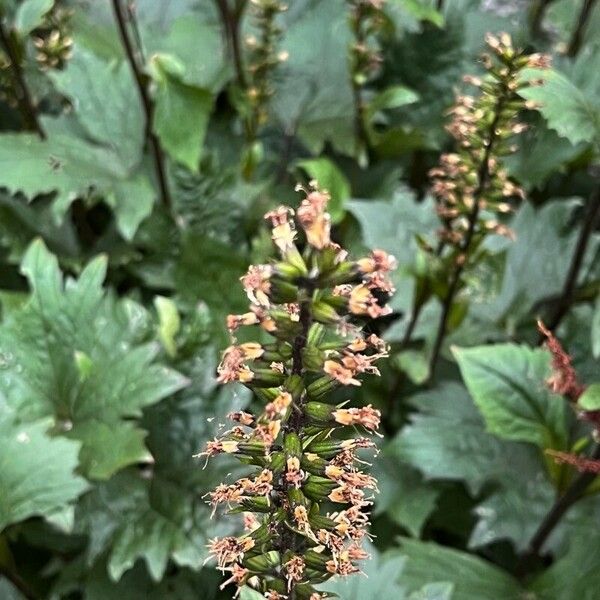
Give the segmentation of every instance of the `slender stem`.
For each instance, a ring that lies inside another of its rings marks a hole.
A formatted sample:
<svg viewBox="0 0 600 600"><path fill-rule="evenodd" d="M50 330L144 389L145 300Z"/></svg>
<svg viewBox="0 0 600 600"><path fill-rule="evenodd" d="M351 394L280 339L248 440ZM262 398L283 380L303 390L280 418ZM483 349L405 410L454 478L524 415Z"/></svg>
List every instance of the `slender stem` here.
<svg viewBox="0 0 600 600"><path fill-rule="evenodd" d="M246 80L242 56L240 40L240 29L241 19L246 4L245 0L237 2L236 6L234 10L230 10L227 0L216 0L217 7L219 11L225 35L226 42L233 59L238 85L244 89L246 86Z"/></svg>
<svg viewBox="0 0 600 600"><path fill-rule="evenodd" d="M291 374L300 376L304 374L303 359L303 354L312 320L310 307L313 288L312 282L307 281L304 286L305 298L300 301L300 311L299 316L300 330L292 343L292 363ZM285 433L293 433L300 436L304 425L304 406L306 399L304 391L299 400L295 404L288 420L284 427ZM287 549L296 552L296 538L294 534L288 535L290 533L284 522L282 526L280 551L282 556ZM291 581L287 596L288 600L297 600L295 581ZM289 485L284 478L282 484L282 494L286 496Z"/></svg>
<svg viewBox="0 0 600 600"><path fill-rule="evenodd" d="M136 8L134 2L129 1L127 5L127 14L128 20L131 25L135 42L137 53L137 60L143 64L145 63L145 57L143 41L141 35L136 16Z"/></svg>
<svg viewBox="0 0 600 600"><path fill-rule="evenodd" d="M291 156L295 138L296 130L296 123L293 126L285 129L283 136L283 148L280 157L279 165L277 171L276 182L280 184L283 183L287 176L287 171Z"/></svg>
<svg viewBox="0 0 600 600"><path fill-rule="evenodd" d="M356 140L356 153L360 160L362 152L368 147L368 138L365 126L365 105L363 95L363 85L356 80L356 74L351 68L351 81L353 97L354 111L354 124ZM359 47L366 45L366 33L362 25L365 16L359 5L350 16L350 26L354 39L354 46ZM353 51L351 47L351 60L355 64L352 54Z"/></svg>
<svg viewBox="0 0 600 600"><path fill-rule="evenodd" d="M436 5L436 10L439 11L443 10L444 6L444 0L437 0Z"/></svg>
<svg viewBox="0 0 600 600"><path fill-rule="evenodd" d="M0 575L8 580L20 593L23 596L28 600L39 600L37 595L31 590L27 584L18 574L11 570L0 564Z"/></svg>
<svg viewBox="0 0 600 600"><path fill-rule="evenodd" d="M18 100L19 109L27 126L33 130L35 130L41 139L46 139L46 134L39 121L36 108L22 69L17 51L13 43L10 32L5 29L2 12L0 14L0 40L10 60L12 72L16 83L19 89Z"/></svg>
<svg viewBox="0 0 600 600"><path fill-rule="evenodd" d="M413 333L418 321L422 310L424 306L424 303L420 303L415 306L412 313L411 318L409 322L401 343L401 347L403 348L409 344L411 340Z"/></svg>
<svg viewBox="0 0 600 600"><path fill-rule="evenodd" d="M584 0L579 14L577 24L573 32L568 46L567 55L570 57L575 57L578 53L581 47L586 27L595 4L597 0Z"/></svg>
<svg viewBox="0 0 600 600"><path fill-rule="evenodd" d="M123 47L137 86L145 116L145 126L146 134L154 161L155 171L158 180L162 202L167 209L171 209L171 199L167 179L164 155L158 139L152 130L153 113L154 109L141 69L136 60L133 46L127 30L126 17L120 0L111 0Z"/></svg>
<svg viewBox="0 0 600 600"><path fill-rule="evenodd" d="M581 228L580 233L566 278L563 287L561 295L558 301L556 311L552 317L548 322L547 327L550 331L554 331L568 312L574 299L574 294L576 287L579 274L591 236L600 218L600 186L593 193L588 202L587 210Z"/></svg>
<svg viewBox="0 0 600 600"><path fill-rule="evenodd" d="M401 348L405 347L411 342L412 335L420 317L422 311L425 305L426 301L421 298L416 300L411 319L408 325L401 343ZM443 240L439 240L435 252L435 256L439 258L442 254L446 244ZM427 280L425 289L421 295L427 297L429 293L429 283Z"/></svg>
<svg viewBox="0 0 600 600"><path fill-rule="evenodd" d="M547 9L554 0L534 0L533 5L530 10L529 17L529 26L532 37L538 37L542 31L542 23Z"/></svg>
<svg viewBox="0 0 600 600"><path fill-rule="evenodd" d="M517 567L517 571L520 575L524 575L527 569L527 565L534 559L539 557L541 551L547 539L573 504L583 497L588 487L596 477L596 473L584 472L577 475L566 490L555 502L540 524L530 541L526 551L523 555ZM600 445L596 445L590 457L592 459L596 459L600 458Z"/></svg>
<svg viewBox="0 0 600 600"><path fill-rule="evenodd" d="M429 364L429 378L433 377L440 353L443 341L446 334L447 324L454 299L459 287L461 276L469 258L469 254L475 233L480 207L481 196L485 192L490 174L490 160L493 148L497 137L496 130L507 96L503 94L497 99L494 111L494 117L489 128L489 134L482 160L477 173L477 187L473 194L473 207L468 217L468 228L461 246L458 258L450 277L448 289L442 305L442 312L437 331ZM504 90L507 94L509 90Z"/></svg>

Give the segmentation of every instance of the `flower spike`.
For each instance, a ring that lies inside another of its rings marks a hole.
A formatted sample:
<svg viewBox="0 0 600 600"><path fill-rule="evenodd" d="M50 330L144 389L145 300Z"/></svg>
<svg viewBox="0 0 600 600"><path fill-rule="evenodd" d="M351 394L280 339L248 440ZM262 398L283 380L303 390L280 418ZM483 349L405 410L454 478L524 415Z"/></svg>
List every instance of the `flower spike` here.
<svg viewBox="0 0 600 600"><path fill-rule="evenodd" d="M349 260L346 252L331 240L331 219L326 210L330 195L313 181L308 188L297 188L305 194L297 210L280 205L264 217L271 224L273 244L280 257L270 264L251 266L241 281L250 302L249 312L226 318L233 342L223 353L217 372L219 383L238 382L250 388L264 407L257 414L241 411L229 413L234 426L210 442L199 455L208 459L221 454L234 455L253 471L232 484L221 484L207 496L214 512L222 505L234 512L244 512L245 534L212 540L208 549L227 578L224 584L250 585L268 599L289 598L315 600L329 597L312 586L335 576L344 576L359 572L356 562L368 556L359 544L368 537L369 511L378 482L359 468L366 463L357 456L358 450L375 447L369 439L336 435L340 431L377 433L381 415L373 406L347 407L328 402L331 391L341 386L358 386L364 374L380 374L374 363L388 354L386 344L376 336L362 334L360 324L389 312L385 304L394 289L387 276L396 266L395 258L380 250L373 250L370 255L357 261ZM272 343L238 342L232 337L240 327L262 327L274 337Z"/></svg>

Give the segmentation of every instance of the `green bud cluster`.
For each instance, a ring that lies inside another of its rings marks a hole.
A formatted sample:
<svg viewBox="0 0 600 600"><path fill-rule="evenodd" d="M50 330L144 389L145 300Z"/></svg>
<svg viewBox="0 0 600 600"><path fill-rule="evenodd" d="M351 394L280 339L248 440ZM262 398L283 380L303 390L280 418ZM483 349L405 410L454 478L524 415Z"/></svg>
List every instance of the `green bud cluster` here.
<svg viewBox="0 0 600 600"><path fill-rule="evenodd" d="M73 11L62 6L57 2L45 16L42 25L33 31L33 43L36 49L36 60L42 70L62 69L71 57L73 49L73 40L71 34L71 20Z"/></svg>

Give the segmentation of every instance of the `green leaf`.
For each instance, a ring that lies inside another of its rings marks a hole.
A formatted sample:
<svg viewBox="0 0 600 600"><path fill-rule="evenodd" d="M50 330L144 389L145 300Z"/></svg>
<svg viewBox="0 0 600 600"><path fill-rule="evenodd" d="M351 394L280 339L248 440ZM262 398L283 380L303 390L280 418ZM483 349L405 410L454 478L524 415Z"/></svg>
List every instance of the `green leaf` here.
<svg viewBox="0 0 600 600"><path fill-rule="evenodd" d="M129 64L125 61L118 63L104 61L85 49L77 47L65 70L51 70L51 77L57 89L69 98L73 103L77 119L89 137L109 149L119 160L124 171L131 171L137 167L141 160L144 141L144 114Z"/></svg>
<svg viewBox="0 0 600 600"><path fill-rule="evenodd" d="M240 600L264 600L264 595L251 588L247 586L243 586L240 591L240 595L239 596Z"/></svg>
<svg viewBox="0 0 600 600"><path fill-rule="evenodd" d="M86 473L89 477L105 478L124 466L148 458L148 453L142 445L143 433L135 425L135 419L140 417L142 408L155 403L186 385L187 380L178 373L156 363L157 344L140 344L138 328L143 312L132 312L132 304L127 302L117 303L103 291L102 284L106 270L106 260L102 256L88 264L77 281L68 279L64 281L55 257L50 254L42 242L38 240L31 245L22 263L22 272L30 282L32 293L28 303L20 309L13 312L0 329L1 350L6 357L10 347L10 360L6 361L4 376L0 381L0 389L5 395L8 406L17 412L21 420L30 420L51 416L56 420L58 429L83 443L80 457ZM85 377L81 378L81 361L75 359L83 354L88 357L91 367Z"/></svg>
<svg viewBox="0 0 600 600"><path fill-rule="evenodd" d="M578 407L584 410L589 411L595 411L600 410L600 383L595 383L588 386L583 393L579 398L577 402Z"/></svg>
<svg viewBox="0 0 600 600"><path fill-rule="evenodd" d="M402 458L398 453L396 445L390 443L383 451L373 465L373 473L377 477L380 493L377 498L374 515L385 514L393 521L404 528L413 536L418 537L428 517L435 509L439 491L430 484L424 481L418 471L404 463L400 462Z"/></svg>
<svg viewBox="0 0 600 600"><path fill-rule="evenodd" d="M433 583L427 584L420 590L414 592L409 596L408 600L451 600L453 597L454 585L449 582L439 582L437 583Z"/></svg>
<svg viewBox="0 0 600 600"><path fill-rule="evenodd" d="M402 537L401 549L393 554L406 558L400 581L411 591L418 589L428 583L445 582L453 584L452 600L522 600L524 592L518 581L497 567L479 558L454 549L446 548L431 542L423 542Z"/></svg>
<svg viewBox="0 0 600 600"><path fill-rule="evenodd" d="M243 387L231 386L215 389L215 356L211 347L200 347L189 360L178 364L193 383L176 395L145 410L143 425L149 432L147 442L154 459L151 478L132 469L119 472L109 480L101 483L79 503L77 514L77 531L90 537L86 559L91 565L105 552L108 556L108 568L112 580L121 579L140 560L144 560L154 580L162 578L168 561L196 570L200 569L207 556L206 543L214 536L232 534L237 524L235 519L213 519L202 495L241 470L233 461L212 461L204 468L203 462L193 457L215 433L228 412L245 408L249 397Z"/></svg>
<svg viewBox="0 0 600 600"><path fill-rule="evenodd" d="M401 371L405 373L412 382L418 385L425 383L429 375L429 370L428 357L424 352L415 350L405 350L394 356L393 360Z"/></svg>
<svg viewBox="0 0 600 600"><path fill-rule="evenodd" d="M543 448L564 448L567 441L567 407L562 399L549 391L545 382L550 373L549 365L550 361L549 353L545 350L529 348L512 344L497 344L466 349L454 347L453 352L466 385L485 420L488 431L504 439L534 443Z"/></svg>
<svg viewBox="0 0 600 600"><path fill-rule="evenodd" d="M438 27L442 27L444 23L444 17L442 13L431 6L425 1L421 0L391 0L386 7L386 9L392 11L392 15L396 10L400 12L399 17L406 17L408 16L418 21L428 21ZM399 22L403 24L404 21Z"/></svg>
<svg viewBox="0 0 600 600"><path fill-rule="evenodd" d="M307 173L310 178L318 181L320 187L327 190L331 196L331 200L328 206L328 210L331 215L333 223L339 222L343 218L345 202L350 198L351 191L348 179L330 159L321 156L321 158L301 160L295 163Z"/></svg>
<svg viewBox="0 0 600 600"><path fill-rule="evenodd" d="M67 435L83 443L79 457L81 468L90 479L106 480L115 472L131 464L142 463L151 463L153 459L145 445L146 432L129 422L109 423L91 418L75 425Z"/></svg>
<svg viewBox="0 0 600 600"><path fill-rule="evenodd" d="M154 304L159 317L159 326L158 331L159 337L166 351L171 357L175 357L177 352L175 337L179 331L181 323L179 313L176 305L171 299L161 296L156 296L154 300Z"/></svg>
<svg viewBox="0 0 600 600"><path fill-rule="evenodd" d="M90 374L93 368L93 363L89 356L83 352L76 350L74 353L74 357L76 365L81 381L85 380Z"/></svg>
<svg viewBox="0 0 600 600"><path fill-rule="evenodd" d="M398 107L414 103L419 99L418 95L413 91L405 86L395 85L387 88L377 94L367 105L367 114L370 119L380 110L398 108Z"/></svg>
<svg viewBox="0 0 600 600"><path fill-rule="evenodd" d="M558 134L569 139L572 144L576 144L580 142L591 142L596 144L600 142L600 106L595 98L587 95L563 74L553 69L526 69L521 76L526 80L542 80L542 85L529 86L519 92L522 96L539 104L539 110L548 122L549 127L556 130Z"/></svg>
<svg viewBox="0 0 600 600"><path fill-rule="evenodd" d="M16 424L6 415L0 415L0 488L3 492L0 496L0 532L8 525L24 520L33 516L46 516L73 501L88 488L86 481L73 473L78 464L77 457L80 444L65 439L49 437L46 433L51 422L47 420L26 424Z"/></svg>
<svg viewBox="0 0 600 600"><path fill-rule="evenodd" d="M525 552L532 537L555 501L556 491L545 472L542 457L533 455L532 448L514 445L514 449L510 453L506 452L506 459L510 461L505 465L504 476L495 475L493 490L486 498L479 502L473 511L477 518L477 522L469 537L469 548L476 548L489 545L500 540L508 540L512 542L517 552ZM551 544L546 545L546 550L553 548L554 544L564 532L564 523L560 523L551 539Z"/></svg>
<svg viewBox="0 0 600 600"><path fill-rule="evenodd" d="M515 444L506 444L485 431L483 420L464 387L454 382L446 382L432 390L420 393L410 398L411 405L418 407L420 412L410 416L410 424L403 428L393 441L390 450L396 457L421 471L428 478L463 481L473 494L477 494L485 482L506 474L507 466L515 452Z"/></svg>
<svg viewBox="0 0 600 600"><path fill-rule="evenodd" d="M209 3L181 2L179 8L169 10L149 2L144 2L144 10L146 24L142 33L144 44L150 56L158 53L171 55L184 66L185 74L185 81L189 84L209 91L216 95L224 86L233 73L233 68L228 56L227 43L222 34L222 27L214 5ZM175 8L174 3L170 3L170 8ZM201 61L198 57L205 57Z"/></svg>
<svg viewBox="0 0 600 600"><path fill-rule="evenodd" d="M172 158L188 167L192 171L197 171L204 139L213 102L212 94L207 90L186 82L183 66L171 55L157 54L152 57L150 64L150 71L156 87L154 95L155 105L152 126L162 145Z"/></svg>
<svg viewBox="0 0 600 600"><path fill-rule="evenodd" d="M318 154L329 140L335 149L351 156L355 151L354 108L348 66L347 51L351 38L347 23L345 3L341 0L315 0L287 12L283 38L280 45L290 54L288 60L277 68L276 76L278 81L272 101L273 111L286 131L295 132L313 154ZM318 69L312 68L316 64L320 65Z"/></svg>
<svg viewBox="0 0 600 600"><path fill-rule="evenodd" d="M44 16L54 6L54 0L25 0L18 6L15 18L14 27L19 33L23 37L27 36L30 32L42 24Z"/></svg>
<svg viewBox="0 0 600 600"><path fill-rule="evenodd" d="M486 494L473 511L478 521L470 536L469 547L474 548L490 544L498 540L511 540L520 551L525 548L538 525L553 504L556 492L545 471L542 458L533 446L502 441L485 431L483 419L464 388L458 384L448 382L438 388L409 398L409 402L421 411L410 417L410 424L399 433L383 454L383 461L392 452L395 459L407 462L431 479L463 481L472 494L479 495L486 483ZM387 490L394 484L401 488L407 483L406 498L398 497L396 510L400 511L403 504L412 505L411 498L418 500L419 484L406 478L402 469L397 469L399 482L388 483L382 476L380 503L388 500ZM442 527L449 519L443 519Z"/></svg>
<svg viewBox="0 0 600 600"><path fill-rule="evenodd" d="M518 136L516 140L519 149L512 155L506 157L504 161L513 177L528 189L539 188L554 174L567 172L572 161L576 160L585 150L586 144L573 145L568 139L559 136L554 130L549 128L541 115L537 115L537 118L533 119L527 131Z"/></svg>
<svg viewBox="0 0 600 600"><path fill-rule="evenodd" d="M130 239L141 221L150 213L155 197L155 192L149 179L142 171L131 173L125 168L120 158L109 149L94 145L67 134L52 135L48 141L42 141L36 136L29 134L2 134L0 138L0 185L7 187L12 193L21 192L31 200L37 195L57 192L52 208L56 216L61 219L72 201L79 196L86 197L91 189L107 194L109 203L115 207L118 225L125 238Z"/></svg>
<svg viewBox="0 0 600 600"><path fill-rule="evenodd" d="M0 582L0 597L4 600L25 600L25 596L22 595L8 580L3 578Z"/></svg>
<svg viewBox="0 0 600 600"><path fill-rule="evenodd" d="M508 246L501 289L498 296L486 310L494 320L506 319L513 328L523 319L531 320L529 313L536 303L544 299L551 299L561 292L577 240L577 229L567 225L572 222L574 212L582 203L576 199L554 200L537 209L529 203L523 204L510 225L515 232L516 240ZM592 260L594 252L598 245L597 240L591 239L581 272L585 272Z"/></svg>

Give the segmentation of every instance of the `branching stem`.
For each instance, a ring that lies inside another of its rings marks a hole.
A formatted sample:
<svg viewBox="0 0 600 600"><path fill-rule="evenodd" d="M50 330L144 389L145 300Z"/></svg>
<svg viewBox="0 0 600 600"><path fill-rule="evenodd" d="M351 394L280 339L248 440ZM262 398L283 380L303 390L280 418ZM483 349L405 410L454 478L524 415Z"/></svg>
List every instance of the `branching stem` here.
<svg viewBox="0 0 600 600"><path fill-rule="evenodd" d="M546 11L550 5L555 0L535 0L529 14L529 26L532 37L538 37L542 32L542 25Z"/></svg>
<svg viewBox="0 0 600 600"><path fill-rule="evenodd" d="M216 0L217 7L220 15L227 45L231 53L233 60L238 84L242 89L246 89L246 80L242 56L240 38L240 30L241 18L245 8L246 0L237 0L235 9L231 10L227 0Z"/></svg>
<svg viewBox="0 0 600 600"><path fill-rule="evenodd" d="M292 364L291 371L292 375L302 376L304 371L303 364L303 352L307 342L308 334L312 320L310 308L311 304L312 286L309 282L305 287L306 298L300 302L299 322L301 327L293 342L292 351ZM305 391L294 407L284 428L285 432L300 435L304 424L304 415ZM287 535L288 531L286 525L281 523L281 545L280 549L282 556L287 549L296 552L296 535ZM288 590L288 600L296 600L295 582L291 581ZM287 495L289 484L283 479L283 494Z"/></svg>
<svg viewBox="0 0 600 600"><path fill-rule="evenodd" d="M578 54L582 44L585 31L590 17L595 4L597 0L584 0L578 17L577 23L573 32L568 46L567 55L572 58Z"/></svg>
<svg viewBox="0 0 600 600"><path fill-rule="evenodd" d="M154 106L151 98L141 68L136 59L136 54L127 29L127 18L120 0L112 0L113 9L123 47L138 89L145 117L145 126L146 136L149 143L154 162L155 171L159 185L162 202L166 208L170 210L172 204L167 180L165 160L164 154L157 136L153 133L152 128Z"/></svg>
<svg viewBox="0 0 600 600"><path fill-rule="evenodd" d="M523 555L517 567L517 573L521 576L526 574L528 566L534 559L538 558L543 547L548 538L573 504L583 497L588 487L596 477L595 473L584 472L577 475L566 490L555 502L540 524L530 541L526 551ZM600 458L600 445L596 445L590 457L592 459L596 459Z"/></svg>
<svg viewBox="0 0 600 600"><path fill-rule="evenodd" d="M450 276L448 288L442 304L442 313L439 323L429 363L429 377L433 378L438 361L443 341L446 334L447 324L454 300L460 284L461 276L468 262L480 209L480 201L486 189L490 175L490 161L497 136L496 130L504 107L509 90L505 88L498 98L494 110L494 117L489 127L487 142L477 174L477 186L473 194L473 207L468 217L468 227L457 258L459 259L455 264Z"/></svg>
<svg viewBox="0 0 600 600"><path fill-rule="evenodd" d="M592 194L588 202L587 210L581 227L579 236L571 262L555 312L548 322L547 327L550 331L554 331L568 312L573 302L578 278L589 242L592 234L600 218L600 188L597 188Z"/></svg>

